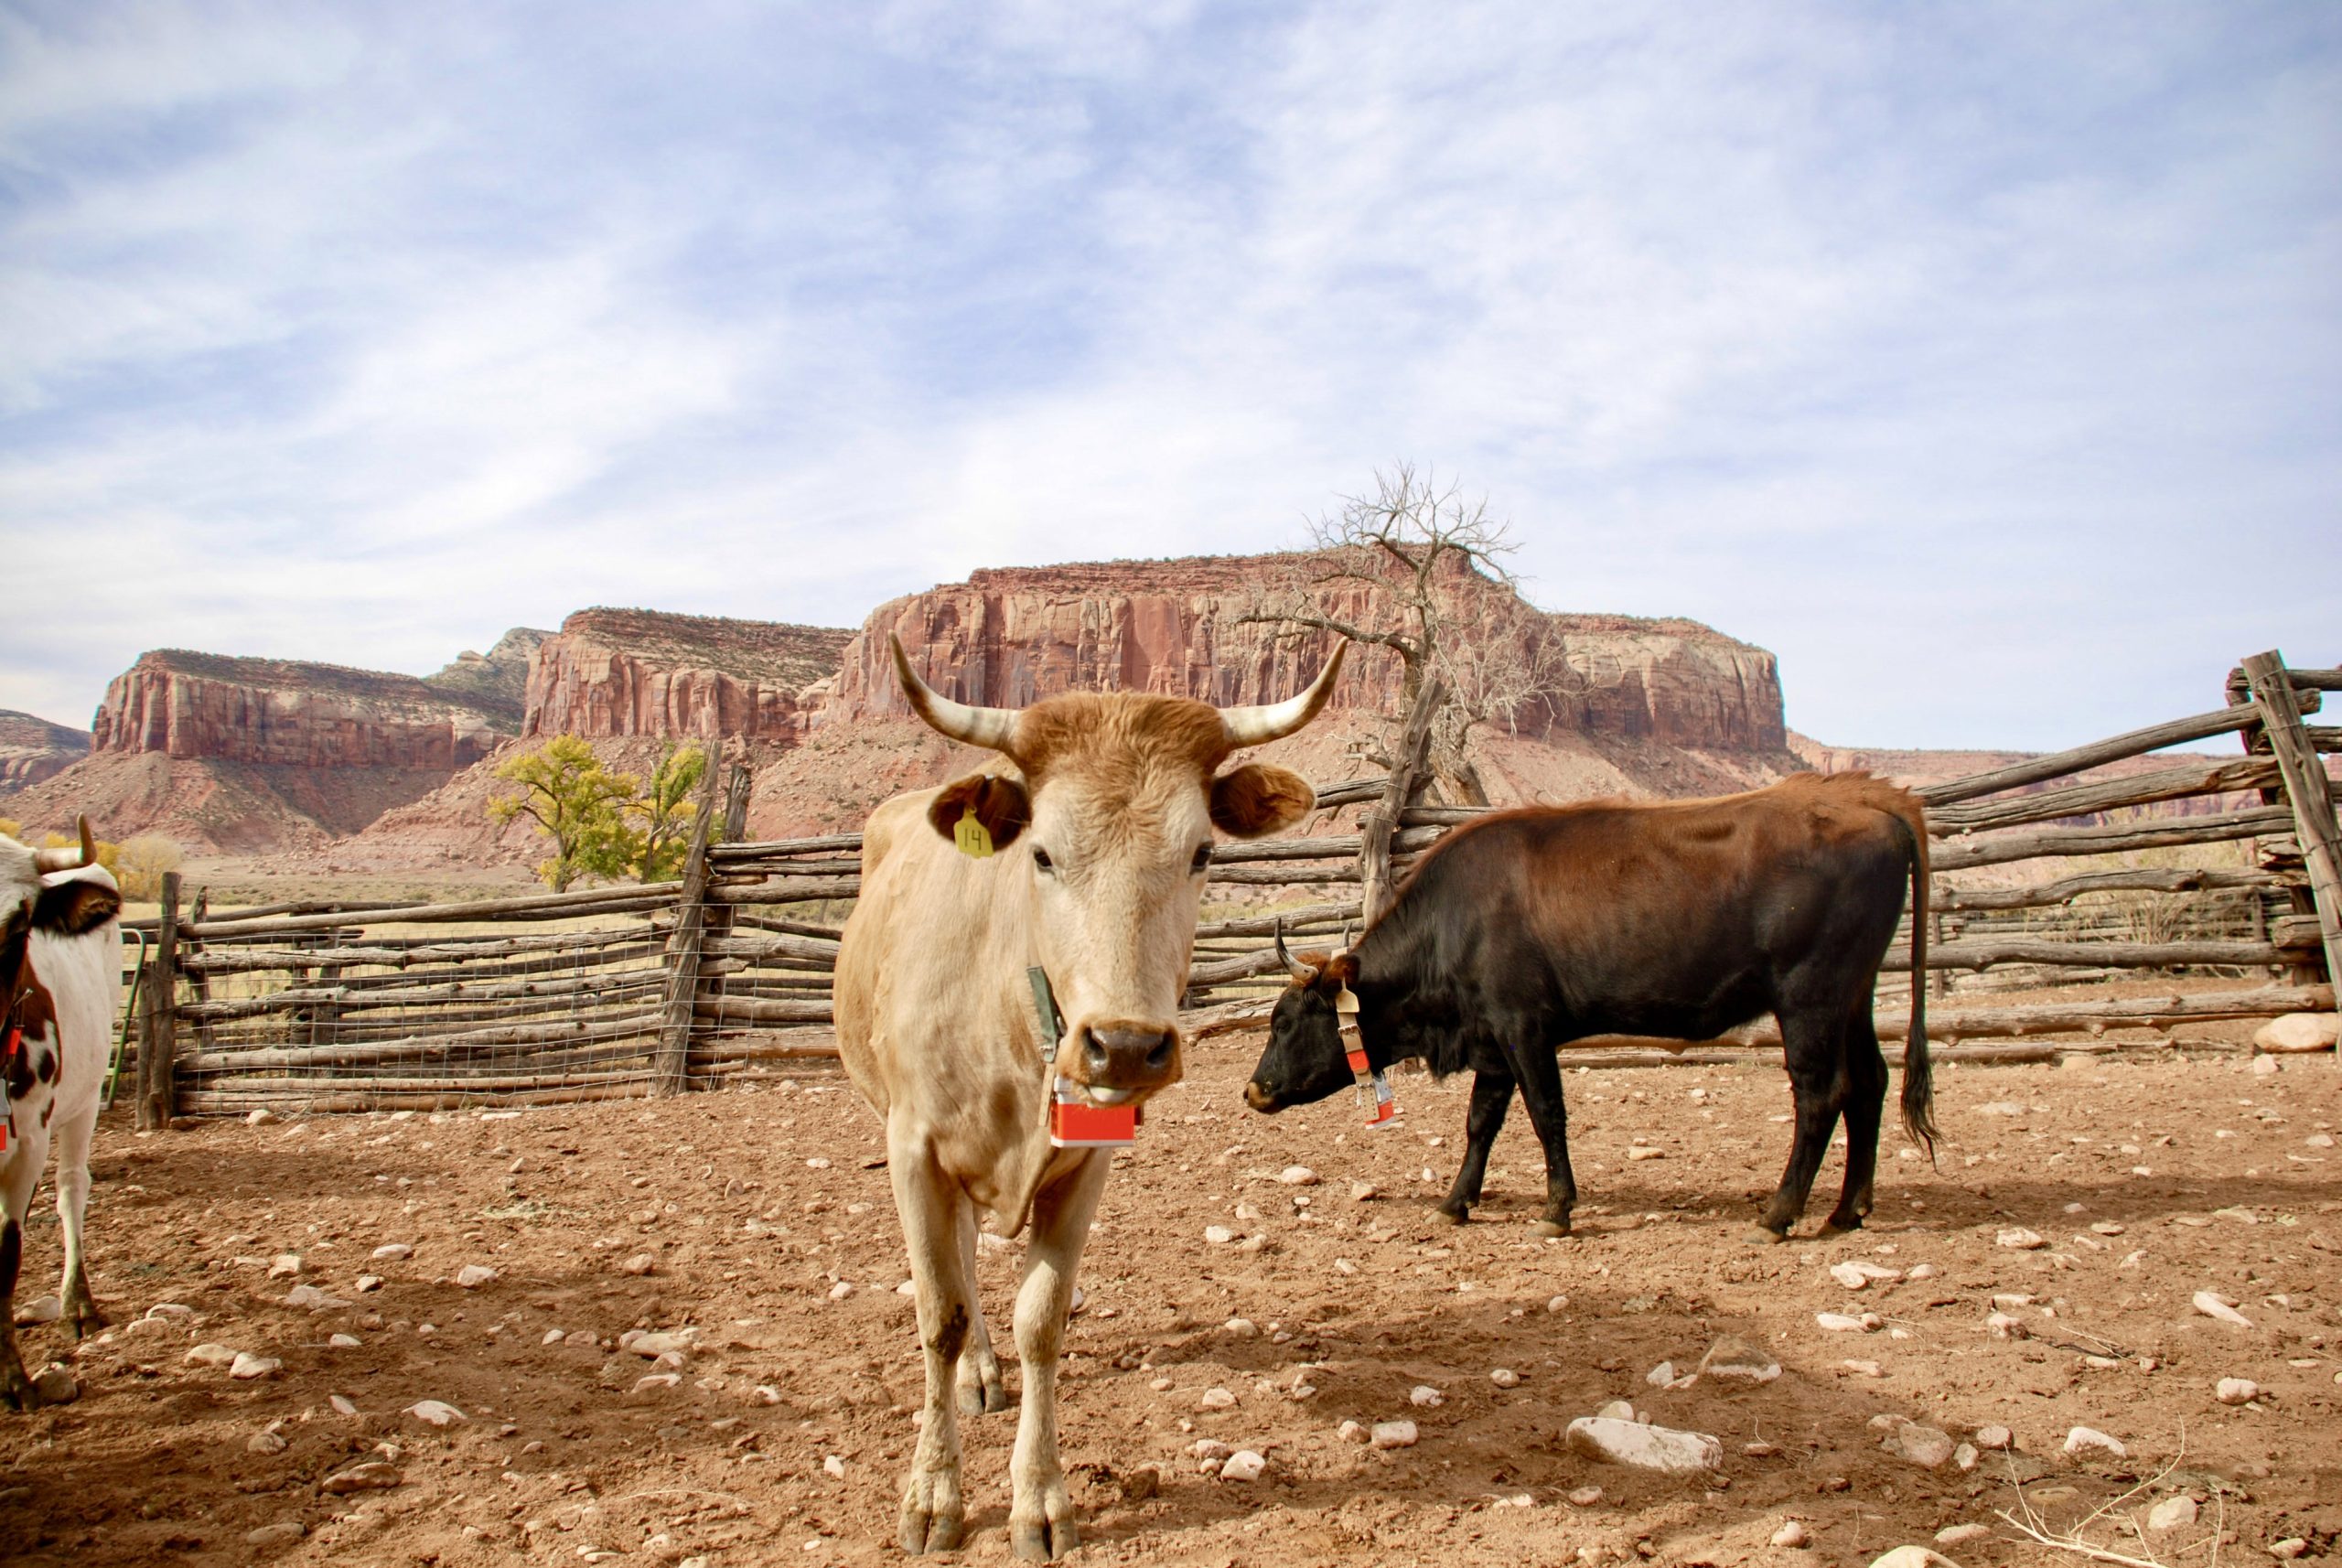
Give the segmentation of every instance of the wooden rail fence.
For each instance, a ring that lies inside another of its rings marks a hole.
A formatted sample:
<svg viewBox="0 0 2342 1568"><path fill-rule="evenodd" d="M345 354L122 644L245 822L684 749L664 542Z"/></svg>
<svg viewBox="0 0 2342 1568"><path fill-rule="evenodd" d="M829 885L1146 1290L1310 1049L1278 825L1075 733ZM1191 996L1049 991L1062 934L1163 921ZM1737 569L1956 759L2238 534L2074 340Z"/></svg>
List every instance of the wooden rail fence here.
<svg viewBox="0 0 2342 1568"><path fill-rule="evenodd" d="M720 811L711 767L682 881L452 902L313 902L213 912L168 875L147 951L130 1081L141 1124L266 1107L328 1111L555 1101L682 1092L788 1063L834 1060L831 985L842 924L860 889L860 834L743 843L749 777L732 768ZM2080 1035L2057 1049L2102 1049L2107 1031L2331 1009L2342 946L2342 842L2324 755L2342 750L2342 730L2306 724L2342 671L2291 669L2271 652L2242 661L2220 709L1923 789L1938 878L1929 907L1930 1033L1957 1055L2041 1055L2051 1047L1955 1044ZM1415 855L1480 811L1427 801L1424 756L1435 687L1407 717L1391 774L1327 783L1302 836L1215 847L1182 1022L1198 1038L1260 1025L1283 982L1272 934L1327 944L1387 900ZM2228 974L2233 988L2009 1006L1984 995L2001 975L2025 984L2185 969ZM1712 1046L1612 1041L1573 1049L1573 1063L1704 1058L1778 1045L1768 1024ZM2082 781L2083 770L2230 733L2242 736L2243 755ZM1909 995L1908 918L1880 983L1881 1035L1899 1033ZM2025 882L1988 868L2082 860ZM2173 856L2245 845L2225 864L2183 864Z"/></svg>

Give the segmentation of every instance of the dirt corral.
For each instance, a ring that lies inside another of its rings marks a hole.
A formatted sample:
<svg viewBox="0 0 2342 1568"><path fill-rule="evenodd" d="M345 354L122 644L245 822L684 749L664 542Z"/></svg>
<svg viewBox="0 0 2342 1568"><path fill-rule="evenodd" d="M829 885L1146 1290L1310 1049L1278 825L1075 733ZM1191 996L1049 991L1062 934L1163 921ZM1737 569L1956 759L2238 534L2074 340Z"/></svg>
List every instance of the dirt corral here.
<svg viewBox="0 0 2342 1568"><path fill-rule="evenodd" d="M1998 1510L2075 1528L2103 1547L2177 1568L2330 1553L2342 1521L2342 1187L2330 1128L2342 1118L2342 1070L2322 1057L2260 1076L2238 1059L2107 1059L1939 1069L1944 1156L1934 1170L1889 1133L1873 1226L1858 1237L1756 1250L1742 1240L1788 1149L1786 1079L1763 1067L1572 1071L1566 1081L1584 1205L1574 1238L1535 1236L1542 1164L1518 1112L1499 1146L1479 1223L1450 1230L1431 1212L1457 1155L1466 1086L1401 1077L1402 1124L1365 1133L1348 1098L1267 1121L1237 1100L1256 1040L1198 1049L1111 1183L1068 1342L1061 1425L1090 1560L1277 1564L1331 1561L1852 1564L1964 1523L1988 1532L1943 1549L1961 1564L2085 1561L2020 1538ZM836 1078L671 1101L131 1132L115 1118L101 1133L91 1237L98 1294L119 1326L74 1353L58 1324L25 1331L27 1361L64 1355L85 1387L78 1403L0 1419L0 1557L16 1563L294 1563L889 1562L919 1379L904 1262L874 1120ZM1721 1472L1673 1479L1595 1461L1566 1447L1567 1423L1622 1398L1660 1423L1720 1438ZM1004 1562L1011 1414L965 1420L972 1542L951 1561ZM1660 1362L1686 1375L1724 1335L1769 1352L1784 1370L1761 1386L1653 1384ZM1003 1348L1017 1243L982 1249L983 1290ZM1207 1438L1266 1456L1256 1481L1204 1474L1195 1450ZM54 1219L34 1229L21 1304L52 1285ZM690 1326L697 1342L664 1366L618 1338ZM188 1357L199 1344L282 1360L252 1380ZM1410 1419L1414 1444L1376 1449L1338 1429ZM1907 1418L1978 1449L1924 1468L1933 1437L1876 1418ZM330 1493L322 1484L368 1462L388 1487ZM2152 1505L2189 1497L2194 1522L2147 1530ZM2075 1427L2105 1433L2126 1450L2062 1451ZM1893 1273L1850 1290L1830 1269L1856 1261ZM427 1400L464 1412L442 1429L409 1411ZM2206 1290L2232 1304L2243 1327L2191 1305ZM2258 1385L2241 1403L2215 1391L2229 1378ZM1804 1229L1828 1210L1834 1158ZM1809 1546L1772 1544L1796 1520Z"/></svg>

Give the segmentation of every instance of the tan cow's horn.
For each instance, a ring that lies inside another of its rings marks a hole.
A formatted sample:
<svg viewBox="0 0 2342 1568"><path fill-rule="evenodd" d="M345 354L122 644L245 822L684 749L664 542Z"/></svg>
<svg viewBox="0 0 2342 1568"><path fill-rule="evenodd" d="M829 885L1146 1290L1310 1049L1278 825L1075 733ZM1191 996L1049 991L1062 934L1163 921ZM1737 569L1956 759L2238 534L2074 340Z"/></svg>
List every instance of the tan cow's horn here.
<svg viewBox="0 0 2342 1568"><path fill-rule="evenodd" d="M1016 718L1015 711L963 704L934 692L914 671L897 637L890 632L889 642L901 689L915 712L932 728L953 739L1003 752L1009 752Z"/></svg>
<svg viewBox="0 0 2342 1568"><path fill-rule="evenodd" d="M93 838L85 815L77 816L79 846L38 849L34 852L36 871L41 873L58 872L96 864L97 856Z"/></svg>
<svg viewBox="0 0 2342 1568"><path fill-rule="evenodd" d="M1241 747L1262 744L1295 733L1316 717L1329 697L1342 665L1348 643L1338 643L1332 656L1316 679L1301 693L1281 703L1221 709L1224 728L1231 747Z"/></svg>
<svg viewBox="0 0 2342 1568"><path fill-rule="evenodd" d="M1305 983L1314 978L1316 972L1312 967L1295 959L1286 949L1280 918L1274 922L1274 950L1295 982Z"/></svg>

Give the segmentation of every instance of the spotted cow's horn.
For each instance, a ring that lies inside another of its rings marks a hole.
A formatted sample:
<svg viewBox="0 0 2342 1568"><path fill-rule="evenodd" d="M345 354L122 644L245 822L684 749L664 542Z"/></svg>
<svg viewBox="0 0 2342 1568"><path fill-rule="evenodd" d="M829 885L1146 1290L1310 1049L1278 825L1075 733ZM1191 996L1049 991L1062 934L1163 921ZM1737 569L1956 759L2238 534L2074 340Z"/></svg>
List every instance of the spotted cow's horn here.
<svg viewBox="0 0 2342 1568"><path fill-rule="evenodd" d="M1009 752L1017 715L1011 710L962 704L932 690L914 671L897 637L891 633L888 639L900 685L913 710L932 728L952 739L998 751Z"/></svg>
<svg viewBox="0 0 2342 1568"><path fill-rule="evenodd" d="M34 850L36 870L40 873L59 872L96 864L97 856L94 841L85 815L77 816L78 845Z"/></svg>
<svg viewBox="0 0 2342 1568"><path fill-rule="evenodd" d="M1333 655L1316 678L1305 692L1281 703L1223 709L1220 716L1231 747L1257 746L1292 734L1307 725L1326 704L1341 668L1348 643L1337 643Z"/></svg>

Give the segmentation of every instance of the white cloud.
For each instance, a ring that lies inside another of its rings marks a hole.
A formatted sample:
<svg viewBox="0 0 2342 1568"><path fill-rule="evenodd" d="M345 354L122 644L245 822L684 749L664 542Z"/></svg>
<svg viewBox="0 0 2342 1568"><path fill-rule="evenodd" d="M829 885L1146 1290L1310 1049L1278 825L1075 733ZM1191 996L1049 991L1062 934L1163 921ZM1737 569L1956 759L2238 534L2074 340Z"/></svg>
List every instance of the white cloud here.
<svg viewBox="0 0 2342 1568"><path fill-rule="evenodd" d="M1786 4L1662 8L1379 6L1278 13L1189 5L891 6L878 21L717 4L563 25L467 9L133 5L0 16L0 525L20 569L106 564L102 607L38 599L0 629L0 703L75 718L141 647L173 643L414 669L593 601L849 623L883 597L987 564L1280 547L1376 464L1409 456L1464 476L1520 521L1538 597L1572 607L1692 614L1783 653L1793 725L1844 742L2054 745L2199 702L2246 644L2332 660L2342 397L2342 20L2318 5L2264 5L2237 15L2111 7L1865 13ZM2219 549L2302 568L2215 596L2199 564ZM2083 695L2043 686L2056 666L2090 668Z"/></svg>

